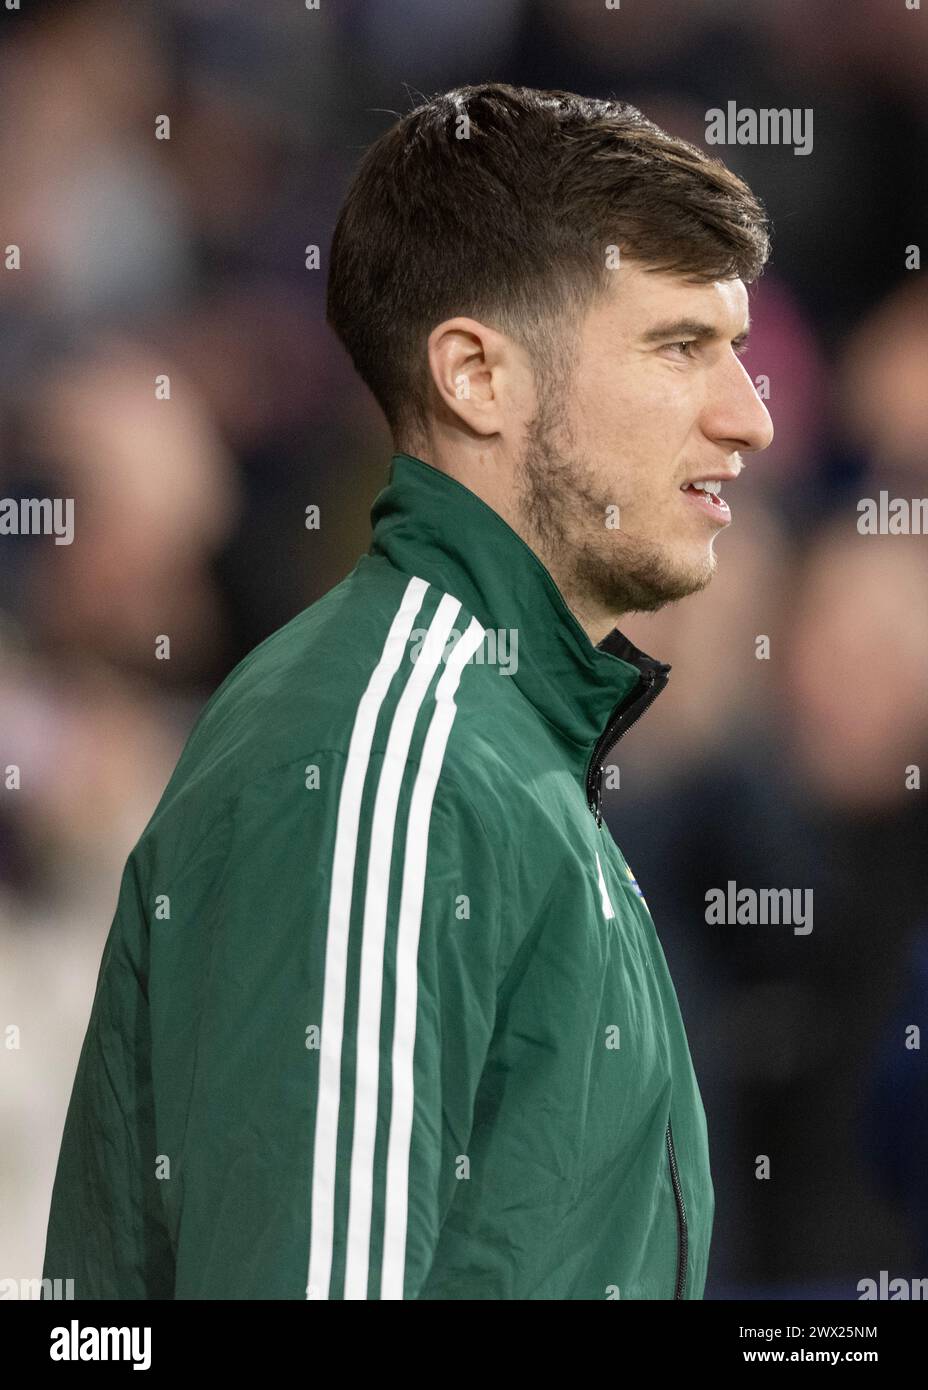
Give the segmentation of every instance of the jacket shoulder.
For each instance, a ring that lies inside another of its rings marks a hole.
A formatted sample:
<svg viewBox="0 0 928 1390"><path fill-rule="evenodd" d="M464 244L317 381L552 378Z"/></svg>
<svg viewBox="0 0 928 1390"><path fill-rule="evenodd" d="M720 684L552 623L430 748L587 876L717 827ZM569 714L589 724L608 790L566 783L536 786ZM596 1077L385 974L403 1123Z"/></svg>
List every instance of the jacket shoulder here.
<svg viewBox="0 0 928 1390"><path fill-rule="evenodd" d="M248 786L324 753L348 757L354 742L367 742L372 760L403 750L407 762L434 755L437 738L442 741L442 780L485 807L506 787L505 768L499 750L500 729L516 691L481 655L485 630L453 595L419 577L403 574L381 557L364 556L345 579L250 652L217 689L197 719L145 834L149 835L169 824L202 829Z"/></svg>

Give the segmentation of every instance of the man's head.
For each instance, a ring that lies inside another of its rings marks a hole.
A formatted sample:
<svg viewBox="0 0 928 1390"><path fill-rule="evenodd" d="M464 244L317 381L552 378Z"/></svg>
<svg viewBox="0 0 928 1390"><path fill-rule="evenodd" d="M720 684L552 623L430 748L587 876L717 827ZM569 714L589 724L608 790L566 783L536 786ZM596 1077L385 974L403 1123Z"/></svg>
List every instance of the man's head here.
<svg viewBox="0 0 928 1390"><path fill-rule="evenodd" d="M340 215L332 246L327 316L386 414L396 446L448 471L494 506L539 554L595 641L622 612L652 610L705 586L715 567L713 541L724 515L679 489L690 479L737 474L740 452L767 447L772 434L769 418L736 354L748 326L746 285L760 273L770 248L762 208L744 184L720 163L665 133L627 104L487 83L446 93L409 113L368 150Z"/></svg>

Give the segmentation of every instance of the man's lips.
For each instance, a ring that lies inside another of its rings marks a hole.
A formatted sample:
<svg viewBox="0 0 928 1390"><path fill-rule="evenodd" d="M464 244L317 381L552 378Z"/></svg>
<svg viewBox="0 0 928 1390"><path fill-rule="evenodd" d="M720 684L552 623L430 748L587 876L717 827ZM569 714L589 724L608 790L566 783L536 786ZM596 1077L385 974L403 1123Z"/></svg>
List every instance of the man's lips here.
<svg viewBox="0 0 928 1390"><path fill-rule="evenodd" d="M690 505L699 507L702 512L718 525L725 526L731 523L731 513L728 504L723 498L687 485L681 491L683 496Z"/></svg>

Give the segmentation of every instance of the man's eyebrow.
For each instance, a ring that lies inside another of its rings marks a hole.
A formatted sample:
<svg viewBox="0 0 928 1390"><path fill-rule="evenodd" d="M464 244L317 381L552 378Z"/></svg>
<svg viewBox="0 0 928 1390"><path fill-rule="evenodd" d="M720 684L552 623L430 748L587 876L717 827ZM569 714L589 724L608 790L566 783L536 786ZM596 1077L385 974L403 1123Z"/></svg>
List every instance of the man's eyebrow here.
<svg viewBox="0 0 928 1390"><path fill-rule="evenodd" d="M682 318L657 325L642 335L641 341L645 343L668 342L678 338L691 338L703 341L719 340L723 336L714 325L701 320L690 318ZM749 321L746 328L730 341L737 347L744 346L747 341L751 325Z"/></svg>

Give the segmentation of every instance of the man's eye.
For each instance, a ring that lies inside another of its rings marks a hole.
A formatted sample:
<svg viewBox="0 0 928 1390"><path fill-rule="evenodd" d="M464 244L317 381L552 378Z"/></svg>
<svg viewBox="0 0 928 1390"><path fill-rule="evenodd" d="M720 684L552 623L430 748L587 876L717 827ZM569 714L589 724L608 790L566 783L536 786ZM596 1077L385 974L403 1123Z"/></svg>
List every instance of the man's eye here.
<svg viewBox="0 0 928 1390"><path fill-rule="evenodd" d="M679 349L684 355L690 355L689 350L696 345L695 340L684 340L668 344L668 346L675 350Z"/></svg>

